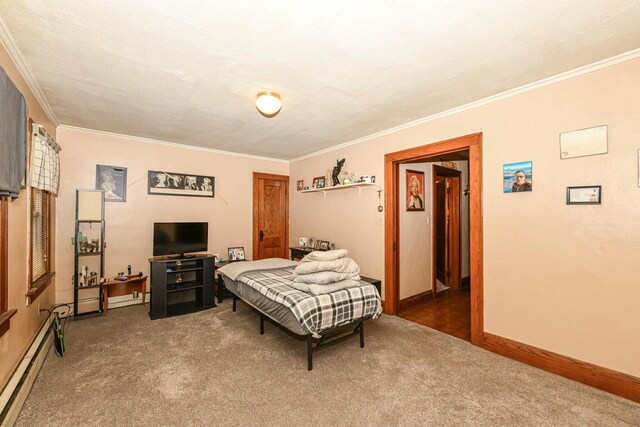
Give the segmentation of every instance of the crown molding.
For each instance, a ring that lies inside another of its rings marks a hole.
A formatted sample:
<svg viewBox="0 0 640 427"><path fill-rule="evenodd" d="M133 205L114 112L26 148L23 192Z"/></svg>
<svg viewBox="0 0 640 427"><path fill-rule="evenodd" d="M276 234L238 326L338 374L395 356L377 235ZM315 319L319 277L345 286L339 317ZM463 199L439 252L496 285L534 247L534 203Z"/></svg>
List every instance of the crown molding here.
<svg viewBox="0 0 640 427"><path fill-rule="evenodd" d="M59 125L59 122L56 116L38 84L30 72L8 30L2 19L0 19L0 41L7 51L17 68L19 72L27 84L47 116L52 123L54 127Z"/></svg>
<svg viewBox="0 0 640 427"><path fill-rule="evenodd" d="M318 151L289 160L292 163L344 148L386 135L459 113L521 94L586 74L622 63L640 58L640 49L636 49L631 51L584 66L553 76L509 90L457 107L410 122L379 132Z"/></svg>
<svg viewBox="0 0 640 427"><path fill-rule="evenodd" d="M139 142L193 150L224 155L247 158L282 163L291 163L287 160L246 154L196 146L173 142L129 135L105 131L91 129L67 125L61 124L56 128L67 130L86 133L102 135L107 137L124 138Z"/></svg>

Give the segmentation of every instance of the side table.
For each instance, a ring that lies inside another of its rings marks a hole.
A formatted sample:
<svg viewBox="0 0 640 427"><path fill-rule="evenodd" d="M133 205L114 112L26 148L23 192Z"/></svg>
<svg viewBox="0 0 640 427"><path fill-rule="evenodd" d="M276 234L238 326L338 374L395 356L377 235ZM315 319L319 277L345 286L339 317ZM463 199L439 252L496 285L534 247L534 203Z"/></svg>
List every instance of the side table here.
<svg viewBox="0 0 640 427"><path fill-rule="evenodd" d="M108 296L120 296L130 294L134 290L138 290L142 295L142 301L143 307L146 303L147 276L132 275L126 280L111 279L103 284L103 316L107 316L108 306Z"/></svg>

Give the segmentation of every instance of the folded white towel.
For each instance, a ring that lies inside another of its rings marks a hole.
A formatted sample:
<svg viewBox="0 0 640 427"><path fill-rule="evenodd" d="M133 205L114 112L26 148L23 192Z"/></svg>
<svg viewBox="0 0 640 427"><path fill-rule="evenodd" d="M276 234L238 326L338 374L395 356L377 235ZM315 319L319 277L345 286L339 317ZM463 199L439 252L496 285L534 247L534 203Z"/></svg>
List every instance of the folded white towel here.
<svg viewBox="0 0 640 427"><path fill-rule="evenodd" d="M356 262L350 258L343 258L329 261L314 261L302 262L297 265L294 271L296 275L300 275L314 273L324 271L331 271L339 273L352 273L359 274L360 270Z"/></svg>
<svg viewBox="0 0 640 427"><path fill-rule="evenodd" d="M345 249L337 249L339 250L321 251L315 251L308 254L301 260L301 262L318 261L329 261L339 259L345 257L349 252Z"/></svg>
<svg viewBox="0 0 640 427"><path fill-rule="evenodd" d="M353 272L343 273L332 271L322 271L314 273L299 275L295 276L293 281L297 283L301 283L325 285L338 282L349 279L356 280L360 280L360 277L357 272Z"/></svg>
<svg viewBox="0 0 640 427"><path fill-rule="evenodd" d="M362 282L354 280L344 280L342 281L325 285L310 284L300 283L293 282L291 286L298 290L316 295L326 294L349 288L361 286Z"/></svg>

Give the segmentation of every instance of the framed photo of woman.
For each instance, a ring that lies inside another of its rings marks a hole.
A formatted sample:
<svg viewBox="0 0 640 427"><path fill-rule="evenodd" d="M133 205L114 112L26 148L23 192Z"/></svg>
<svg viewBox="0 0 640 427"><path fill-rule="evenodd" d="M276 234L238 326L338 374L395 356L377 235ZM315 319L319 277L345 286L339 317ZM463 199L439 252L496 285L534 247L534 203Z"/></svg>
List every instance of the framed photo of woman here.
<svg viewBox="0 0 640 427"><path fill-rule="evenodd" d="M406 193L407 197L406 206L406 211L425 211L424 202L425 197L424 188L424 171L406 170Z"/></svg>

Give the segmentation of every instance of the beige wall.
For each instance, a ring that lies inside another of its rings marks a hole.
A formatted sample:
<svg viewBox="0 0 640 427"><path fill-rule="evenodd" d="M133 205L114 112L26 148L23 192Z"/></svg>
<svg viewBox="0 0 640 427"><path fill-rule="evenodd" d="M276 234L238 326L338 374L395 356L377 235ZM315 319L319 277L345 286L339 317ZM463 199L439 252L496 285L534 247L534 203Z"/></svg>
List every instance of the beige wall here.
<svg viewBox="0 0 640 427"><path fill-rule="evenodd" d="M56 266L58 273L57 302L73 302L73 246L69 243L74 234L75 202L75 188L95 188L96 164L127 167L127 199L125 203L107 202L105 210L106 235L105 274L110 277L132 265L133 271L148 274L149 268L148 258L152 256L152 234L154 222L201 221L209 223L209 252L226 256L227 247L244 246L249 259L252 252L252 176L253 171L288 175L288 163L211 152L143 141L138 139L70 128L59 127L57 140L65 147L61 154L61 182L57 208L58 226L58 257ZM147 170L159 170L215 176L215 198L154 195L147 195Z"/></svg>
<svg viewBox="0 0 640 427"><path fill-rule="evenodd" d="M432 178L432 163L410 163L400 166L399 201L400 199L399 217L400 253L405 254L400 258L399 268L400 284L399 295L401 300L427 291L432 288L432 226L431 222L432 212L432 190L430 185ZM406 187L406 169L425 172L424 181L425 185L423 202L425 211L406 211L407 194Z"/></svg>
<svg viewBox="0 0 640 427"><path fill-rule="evenodd" d="M42 307L50 307L53 303L55 283L51 284L37 299L34 304L27 306L28 299L24 296L28 286L28 273L29 235L30 201L28 197L28 191L23 190L17 199L9 203L8 224L9 233L8 240L8 305L9 309L18 309L17 314L11 319L10 330L0 338L0 390L5 386L9 378L27 350L45 317L38 314L38 304ZM0 42L0 65L25 98L27 107L27 115L32 118L38 123L44 125L48 132L55 137L55 129L8 54L4 46Z"/></svg>
<svg viewBox="0 0 640 427"><path fill-rule="evenodd" d="M640 375L640 284L637 273L637 262L640 251L640 189L638 185L638 151L640 144L640 60L634 60L583 75L334 151L291 163L291 181L321 174L339 158L346 157L346 168L377 175L382 186L384 154L476 132L483 132L484 298L485 331L636 376ZM384 268L383 227L377 224L382 215L376 212L377 198L374 191L366 189L361 197L347 191L327 195L291 193L291 238L308 234L325 235L349 250L362 265L365 274L383 278ZM604 155L564 160L559 159L559 133L603 124L609 125L609 153ZM529 194L502 194L502 164L525 160L533 160L536 188ZM602 184L603 202L602 206L566 206L565 201L566 186Z"/></svg>

